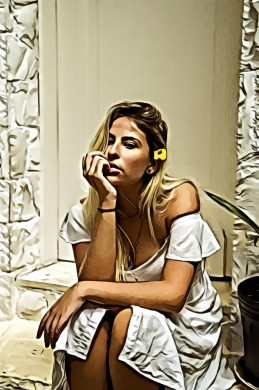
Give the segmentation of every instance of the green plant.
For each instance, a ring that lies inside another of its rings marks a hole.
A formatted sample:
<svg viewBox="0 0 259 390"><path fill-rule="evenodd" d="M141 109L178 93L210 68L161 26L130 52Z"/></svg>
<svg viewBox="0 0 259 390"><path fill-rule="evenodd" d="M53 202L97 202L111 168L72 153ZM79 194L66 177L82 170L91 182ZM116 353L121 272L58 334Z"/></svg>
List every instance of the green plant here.
<svg viewBox="0 0 259 390"><path fill-rule="evenodd" d="M242 220L246 222L249 226L253 228L256 233L259 234L259 226L239 208L228 201L218 196L207 191L204 192L213 200L220 205L225 208L230 212L238 217Z"/></svg>

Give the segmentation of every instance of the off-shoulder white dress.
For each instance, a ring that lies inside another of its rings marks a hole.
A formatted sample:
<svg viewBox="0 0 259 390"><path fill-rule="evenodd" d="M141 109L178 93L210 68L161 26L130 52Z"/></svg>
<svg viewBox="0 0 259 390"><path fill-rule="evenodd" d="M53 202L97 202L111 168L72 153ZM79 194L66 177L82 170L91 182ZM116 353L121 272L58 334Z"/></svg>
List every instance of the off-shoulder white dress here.
<svg viewBox="0 0 259 390"><path fill-rule="evenodd" d="M169 235L162 246L150 259L140 266L125 273L128 282L136 282L160 280L160 276L166 260L171 261L175 260L197 262L195 276L184 307L179 313L173 313L163 314L158 311L132 305L132 314L125 344L119 356L119 360L126 363L139 373L169 389L182 390L225 390L230 389L235 381L232 371L228 368L226 359L222 355L221 330L222 311L220 299L205 270L203 260L218 250L220 247L208 224L203 220L201 214L197 212L177 219L172 223ZM53 372L53 390L69 390L64 367L64 352L87 360L87 355L96 330L106 311L106 307L89 303L89 307L79 310L72 318L58 340L55 350L55 362ZM65 218L60 231L60 236L69 243L90 242L91 238L85 227L82 211L82 204L75 204Z"/></svg>

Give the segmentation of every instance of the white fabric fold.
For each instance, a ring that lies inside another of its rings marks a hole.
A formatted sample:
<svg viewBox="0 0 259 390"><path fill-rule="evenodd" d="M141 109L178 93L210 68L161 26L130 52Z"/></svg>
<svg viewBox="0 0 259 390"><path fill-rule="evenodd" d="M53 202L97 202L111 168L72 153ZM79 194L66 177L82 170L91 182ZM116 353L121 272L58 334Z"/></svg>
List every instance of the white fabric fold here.
<svg viewBox="0 0 259 390"><path fill-rule="evenodd" d="M178 351L171 332L173 327L168 328L166 319L164 315L156 311L133 305L131 307L133 312L131 318L128 330L126 341L118 359L126 363L133 368L139 373L152 380L175 390L185 390L183 373L181 368Z"/></svg>
<svg viewBox="0 0 259 390"><path fill-rule="evenodd" d="M170 231L170 240L166 256L166 258L171 259L187 261L199 261L211 255L220 249L220 247L213 233L207 223L202 218L199 212L180 217L172 223Z"/></svg>
<svg viewBox="0 0 259 390"><path fill-rule="evenodd" d="M107 309L93 304L89 302L87 308L80 309L72 318L62 333L61 336L57 342L55 350L66 350L69 354L85 360L89 350L94 336L97 329Z"/></svg>
<svg viewBox="0 0 259 390"><path fill-rule="evenodd" d="M64 239L68 243L73 244L83 242L87 242L91 241L91 235L87 230L84 223L84 219L82 209L82 204L79 202L72 207L67 214L61 226L59 233L60 237Z"/></svg>

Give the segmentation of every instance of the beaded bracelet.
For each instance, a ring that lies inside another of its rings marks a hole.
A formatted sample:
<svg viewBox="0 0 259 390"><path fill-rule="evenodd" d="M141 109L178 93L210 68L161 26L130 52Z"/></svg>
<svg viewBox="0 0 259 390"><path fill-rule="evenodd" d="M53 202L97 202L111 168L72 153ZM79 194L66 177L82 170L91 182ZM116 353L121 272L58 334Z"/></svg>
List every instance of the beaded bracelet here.
<svg viewBox="0 0 259 390"><path fill-rule="evenodd" d="M107 209L97 208L98 211L102 213L109 212L117 211L116 210L116 208L111 209Z"/></svg>

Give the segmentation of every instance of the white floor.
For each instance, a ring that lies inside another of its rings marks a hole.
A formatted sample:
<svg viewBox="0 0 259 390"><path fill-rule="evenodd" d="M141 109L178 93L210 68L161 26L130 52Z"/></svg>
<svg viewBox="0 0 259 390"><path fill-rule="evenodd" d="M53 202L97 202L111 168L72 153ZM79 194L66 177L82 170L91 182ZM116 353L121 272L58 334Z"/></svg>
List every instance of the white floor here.
<svg viewBox="0 0 259 390"><path fill-rule="evenodd" d="M38 326L38 321L27 321L16 318L11 321L0 322L0 390L15 389L37 390L46 389L50 389L52 373L53 354L50 348L46 349L42 340L36 340L36 333Z"/></svg>

